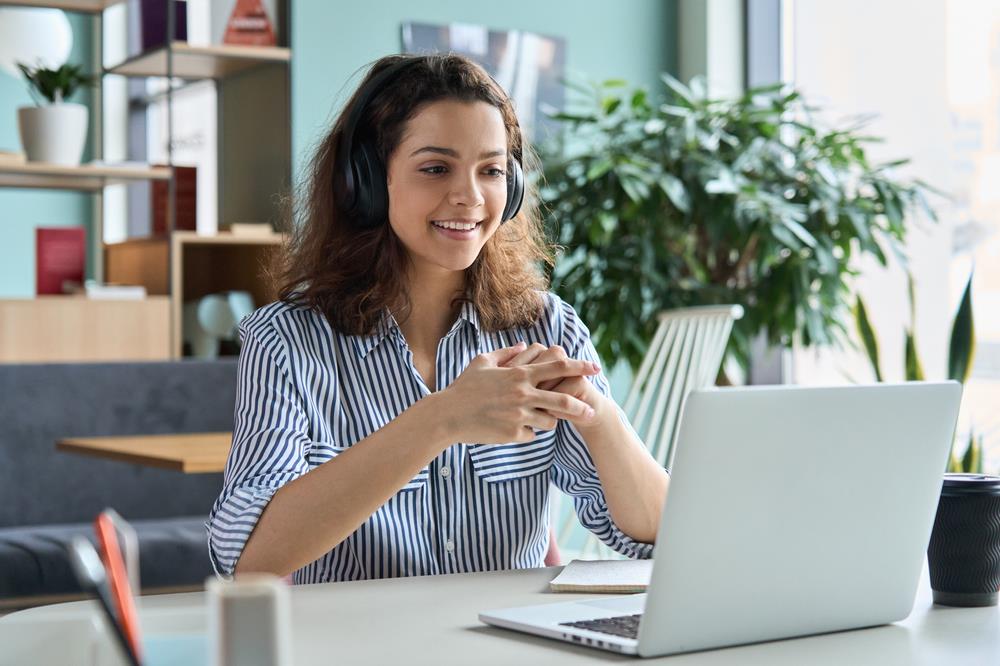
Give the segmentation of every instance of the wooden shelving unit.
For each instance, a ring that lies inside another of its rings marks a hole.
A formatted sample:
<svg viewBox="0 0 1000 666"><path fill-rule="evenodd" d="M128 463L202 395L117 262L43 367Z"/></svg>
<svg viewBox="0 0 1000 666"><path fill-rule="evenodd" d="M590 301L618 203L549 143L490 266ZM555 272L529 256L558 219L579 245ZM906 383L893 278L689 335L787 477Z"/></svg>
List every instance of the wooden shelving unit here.
<svg viewBox="0 0 1000 666"><path fill-rule="evenodd" d="M35 162L11 163L0 162L0 187L36 188L74 190L89 192L100 192L106 186L134 180L170 180L171 170L166 167L156 167L136 164L122 165L96 164L92 163L75 166L68 166Z"/></svg>
<svg viewBox="0 0 1000 666"><path fill-rule="evenodd" d="M171 352L174 358L182 357L183 343L183 303L217 292L236 290L249 291L257 307L273 301L277 296L263 274L265 266L285 240L284 236L276 233L265 237L235 235L225 232L210 236L199 235L194 232L176 231L169 238L135 239L105 245L105 265L109 281L127 284L142 284L149 294L170 294Z"/></svg>
<svg viewBox="0 0 1000 666"><path fill-rule="evenodd" d="M29 299L10 305L5 311L57 329L62 318L78 322L64 334L66 345L72 335L107 352L98 335L115 344L129 344L126 331L146 331L153 350L123 352L125 358L181 358L184 303L216 292L249 291L258 307L276 298L263 275L264 264L283 239L282 235L236 236L224 231L210 236L176 230L155 238L132 238L121 243L103 244L103 194L107 185L139 181L167 181L172 195L175 186L172 167L130 163L118 165L102 163L68 167L30 163L0 163L0 187L64 189L94 193L95 205L94 241L100 246L93 275L103 282L146 286L148 300L110 303L67 297ZM169 110L173 92L188 81L214 80L218 97L217 134L219 222L223 230L228 222L267 222L275 219L273 196L291 184L291 166L289 88L290 49L276 46L198 45L172 40L166 45L129 58L108 68L97 54L96 72L133 77L161 77L169 80L163 93ZM82 349L53 353L50 359L35 358L45 348L32 344L30 329L23 326L12 332L1 327L9 316L0 318L0 362L12 359L4 356L4 344L25 345L32 360L90 360ZM124 0L0 0L0 6L44 7L96 14ZM257 124L248 122L246 108L269 119L274 129L261 136ZM97 16L95 54L102 53L102 18ZM94 155L103 156L103 138L98 128ZM99 129L102 112L100 99L93 110ZM170 203L167 228L173 229L174 211ZM110 328L101 323L103 316L118 324ZM176 164L168 148L166 164ZM125 310L143 319L128 319ZM168 138L173 130L168 112ZM288 16L286 3L278 13Z"/></svg>
<svg viewBox="0 0 1000 666"><path fill-rule="evenodd" d="M137 55L117 65L106 69L107 73L131 76L153 76L164 77L168 75L168 58L173 57L172 68L173 76L184 79L218 79L269 64L287 64L292 56L288 48L227 45L195 46L184 42L173 42L170 49L163 47Z"/></svg>
<svg viewBox="0 0 1000 666"><path fill-rule="evenodd" d="M170 299L164 296L151 296L141 300L107 300L91 299L81 296L44 296L31 299L0 299L0 363L129 361L171 359L170 334Z"/></svg>

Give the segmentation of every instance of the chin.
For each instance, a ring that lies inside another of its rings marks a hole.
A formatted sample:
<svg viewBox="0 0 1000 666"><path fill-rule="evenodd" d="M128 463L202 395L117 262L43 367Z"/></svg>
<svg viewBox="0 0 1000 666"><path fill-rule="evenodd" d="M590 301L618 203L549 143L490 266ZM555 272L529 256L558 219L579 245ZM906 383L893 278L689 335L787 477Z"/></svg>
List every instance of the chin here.
<svg viewBox="0 0 1000 666"><path fill-rule="evenodd" d="M440 267L450 271L463 271L469 268L475 262L478 257L478 252L474 255L470 256L464 256L460 257L455 255L445 258L440 258L434 262Z"/></svg>

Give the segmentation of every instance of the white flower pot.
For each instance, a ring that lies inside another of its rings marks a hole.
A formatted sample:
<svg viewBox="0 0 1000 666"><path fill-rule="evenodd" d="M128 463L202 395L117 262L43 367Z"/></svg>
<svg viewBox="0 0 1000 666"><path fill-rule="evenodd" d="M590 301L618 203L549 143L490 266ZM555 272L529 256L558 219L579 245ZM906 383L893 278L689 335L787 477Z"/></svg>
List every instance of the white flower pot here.
<svg viewBox="0 0 1000 666"><path fill-rule="evenodd" d="M86 139L88 123L88 108L80 104L63 102L40 107L22 107L18 109L18 122L21 141L27 160L65 165L79 165Z"/></svg>

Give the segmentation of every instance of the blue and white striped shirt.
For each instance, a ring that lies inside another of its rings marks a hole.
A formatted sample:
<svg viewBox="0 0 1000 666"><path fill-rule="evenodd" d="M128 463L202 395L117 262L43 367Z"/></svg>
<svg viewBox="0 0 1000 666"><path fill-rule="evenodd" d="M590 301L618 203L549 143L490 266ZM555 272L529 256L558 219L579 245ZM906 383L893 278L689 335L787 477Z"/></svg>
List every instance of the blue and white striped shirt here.
<svg viewBox="0 0 1000 666"><path fill-rule="evenodd" d="M413 357L394 318L387 311L372 336L352 336L333 331L324 317L308 308L277 302L257 310L241 323L242 352L240 356L233 442L225 472L223 488L206 524L213 566L219 574L230 575L263 509L278 488L324 463L381 428L430 391L413 365ZM572 497L579 520L609 546L631 557L649 557L653 546L634 541L613 524L595 468L583 439L570 422L560 421L554 430L540 432L533 442L498 445L456 443L444 451L345 540L328 553L292 574L295 584L534 567L542 566L548 546L550 482ZM589 333L573 308L553 294L543 294L544 312L535 326L492 333L481 330L475 306L465 303L455 324L437 347L435 390L443 390L458 377L476 355L525 341L562 346L570 357L598 361ZM604 374L589 378L604 395L610 394Z"/></svg>

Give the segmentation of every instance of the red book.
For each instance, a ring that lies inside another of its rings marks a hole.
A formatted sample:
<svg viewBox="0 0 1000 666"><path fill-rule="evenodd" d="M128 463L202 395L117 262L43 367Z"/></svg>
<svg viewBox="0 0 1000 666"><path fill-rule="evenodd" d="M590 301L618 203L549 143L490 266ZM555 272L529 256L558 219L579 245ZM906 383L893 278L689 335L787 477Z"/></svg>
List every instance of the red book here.
<svg viewBox="0 0 1000 666"><path fill-rule="evenodd" d="M84 281L86 258L86 244L85 229L81 227L67 227L63 228L36 228L36 294L41 295L64 294L64 282L71 282L81 286Z"/></svg>

